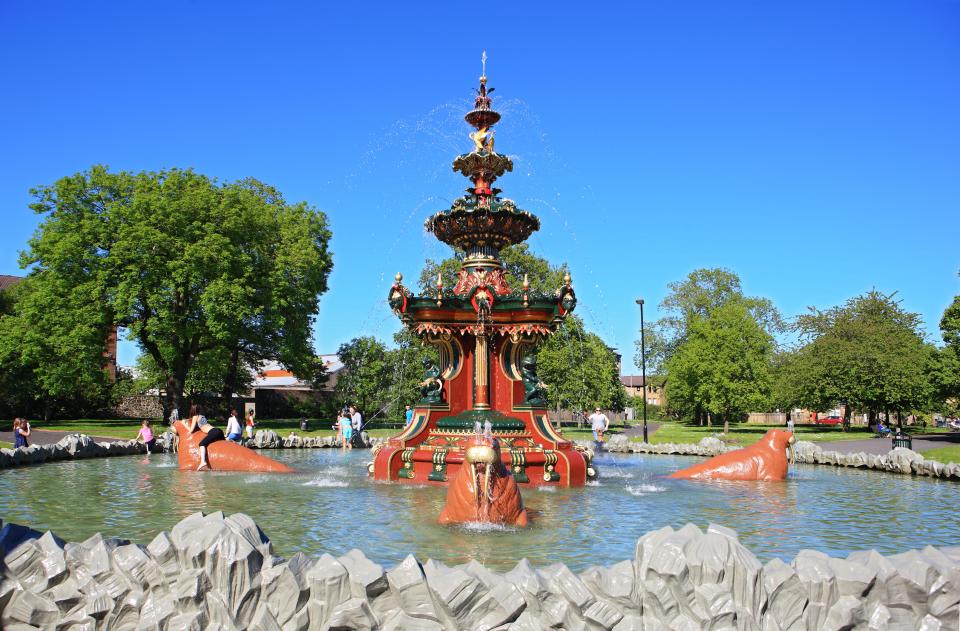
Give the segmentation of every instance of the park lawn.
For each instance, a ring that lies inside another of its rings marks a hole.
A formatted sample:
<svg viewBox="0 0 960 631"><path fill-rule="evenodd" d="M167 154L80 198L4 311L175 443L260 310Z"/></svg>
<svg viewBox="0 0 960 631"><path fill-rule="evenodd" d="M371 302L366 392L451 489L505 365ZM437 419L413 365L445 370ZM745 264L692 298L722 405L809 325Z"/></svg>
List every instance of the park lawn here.
<svg viewBox="0 0 960 631"><path fill-rule="evenodd" d="M716 435L728 443L746 445L757 441L770 429L786 429L781 425L765 425L731 424L729 436L723 437L723 424L715 424L711 427L695 425L690 423L669 421L662 423L651 437L651 443L698 443L702 438ZM840 426L812 425L799 425L794 428L797 440L814 441L855 440L873 437L873 432L864 427L855 427L845 433ZM642 439L634 438L631 440L638 441Z"/></svg>
<svg viewBox="0 0 960 631"><path fill-rule="evenodd" d="M8 442L0 441L0 448L4 448L11 449L13 448L13 444Z"/></svg>
<svg viewBox="0 0 960 631"><path fill-rule="evenodd" d="M952 446L950 447L946 447L928 450L921 452L924 458L938 461L944 463L960 463L960 446Z"/></svg>
<svg viewBox="0 0 960 631"><path fill-rule="evenodd" d="M81 433L94 437L130 439L136 438L141 426L140 421L128 419L70 419L72 420L31 421L31 428L34 429ZM311 420L308 426L311 430L304 432L300 430L300 419L263 419L257 421L256 429L271 429L283 438L292 432L304 437L336 436L336 431L332 429L332 422ZM385 429L376 427L366 430L370 435L376 437L389 437L399 433L400 429ZM225 422L215 423L220 429L225 429ZM156 421L153 425L155 431L162 431Z"/></svg>

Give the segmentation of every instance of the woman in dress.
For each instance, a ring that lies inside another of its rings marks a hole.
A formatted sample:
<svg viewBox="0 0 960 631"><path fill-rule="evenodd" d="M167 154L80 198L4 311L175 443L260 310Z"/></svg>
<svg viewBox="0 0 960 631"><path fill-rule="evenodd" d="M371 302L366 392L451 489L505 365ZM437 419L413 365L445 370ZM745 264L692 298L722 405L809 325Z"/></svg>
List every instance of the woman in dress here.
<svg viewBox="0 0 960 631"><path fill-rule="evenodd" d="M13 431L14 435L14 448L23 447L27 447L28 443L27 438L30 434L30 427L26 420L22 418L15 418Z"/></svg>

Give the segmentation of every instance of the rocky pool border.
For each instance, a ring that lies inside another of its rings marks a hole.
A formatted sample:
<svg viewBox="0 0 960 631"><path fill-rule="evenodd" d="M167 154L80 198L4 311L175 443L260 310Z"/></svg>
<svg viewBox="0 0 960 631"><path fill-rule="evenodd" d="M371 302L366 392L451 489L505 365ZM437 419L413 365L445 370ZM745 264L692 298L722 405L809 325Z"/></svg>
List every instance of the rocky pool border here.
<svg viewBox="0 0 960 631"><path fill-rule="evenodd" d="M798 441L794 447L795 463L867 469L891 473L960 480L960 463L945 463L924 458L922 454L906 448L895 448L886 454L880 455L862 452L848 453L823 449L811 441ZM614 436L605 445L605 451L612 453L630 453L668 455L684 455L710 457L740 448L728 446L715 437L705 437L698 444L684 443L664 443L654 444L639 442L631 442L624 436Z"/></svg>
<svg viewBox="0 0 960 631"><path fill-rule="evenodd" d="M955 629L960 611L960 548L923 548L885 557L874 551L853 552L844 559L805 549L788 563L776 558L763 565L730 528L710 524L704 532L691 523L677 530L667 526L638 538L633 559L576 573L559 563L536 569L524 559L506 573L492 571L475 561L453 567L431 560L422 563L411 555L388 571L356 549L336 558L326 553L315 559L298 552L288 560L274 555L269 539L250 516L240 513L227 517L220 513L190 515L145 546L97 534L80 543L66 543L54 535L7 523L0 531L0 624L11 631L34 629L155 629L166 631L193 629L291 631L347 629L393 631L538 631L549 627L590 631L730 629L749 630L818 629Z"/></svg>

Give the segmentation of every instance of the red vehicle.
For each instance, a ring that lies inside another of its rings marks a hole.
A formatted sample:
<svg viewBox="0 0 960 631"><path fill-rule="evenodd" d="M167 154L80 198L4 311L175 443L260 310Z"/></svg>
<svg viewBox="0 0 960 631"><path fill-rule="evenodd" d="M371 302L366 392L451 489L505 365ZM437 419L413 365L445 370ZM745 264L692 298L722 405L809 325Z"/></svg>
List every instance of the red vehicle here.
<svg viewBox="0 0 960 631"><path fill-rule="evenodd" d="M831 415L824 417L817 417L815 414L814 421L815 424L831 425L835 425L842 424L842 418L838 415Z"/></svg>

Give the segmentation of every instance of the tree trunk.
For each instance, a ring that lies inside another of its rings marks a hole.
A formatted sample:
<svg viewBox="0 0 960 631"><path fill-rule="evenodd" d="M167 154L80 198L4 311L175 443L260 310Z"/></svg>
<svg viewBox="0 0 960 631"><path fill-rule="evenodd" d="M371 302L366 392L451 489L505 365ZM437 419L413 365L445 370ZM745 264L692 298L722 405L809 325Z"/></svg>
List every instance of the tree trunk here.
<svg viewBox="0 0 960 631"><path fill-rule="evenodd" d="M712 427L712 416L708 411L706 414L707 427Z"/></svg>
<svg viewBox="0 0 960 631"><path fill-rule="evenodd" d="M225 416L229 415L232 404L232 399L236 389L236 384L239 371L238 362L239 364L239 347L234 347L229 362L228 368L221 393L223 410Z"/></svg>
<svg viewBox="0 0 960 631"><path fill-rule="evenodd" d="M177 410L181 418L184 418L187 412L184 408L184 396L183 398L187 369L185 363L180 363L168 374L166 384L166 399L164 407L165 420L168 420L172 411Z"/></svg>
<svg viewBox="0 0 960 631"><path fill-rule="evenodd" d="M842 424L843 431L846 432L850 427L851 411L851 407L848 403L844 403L844 412Z"/></svg>
<svg viewBox="0 0 960 631"><path fill-rule="evenodd" d="M725 413L723 416L724 432L723 432L725 436L729 434L729 414Z"/></svg>

